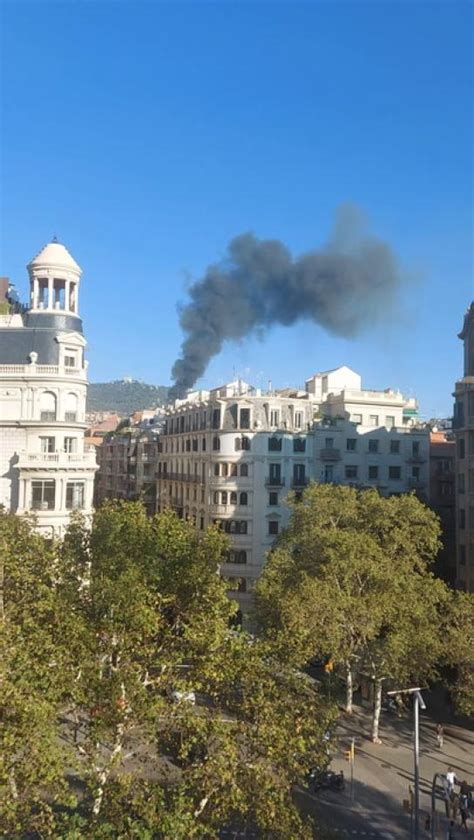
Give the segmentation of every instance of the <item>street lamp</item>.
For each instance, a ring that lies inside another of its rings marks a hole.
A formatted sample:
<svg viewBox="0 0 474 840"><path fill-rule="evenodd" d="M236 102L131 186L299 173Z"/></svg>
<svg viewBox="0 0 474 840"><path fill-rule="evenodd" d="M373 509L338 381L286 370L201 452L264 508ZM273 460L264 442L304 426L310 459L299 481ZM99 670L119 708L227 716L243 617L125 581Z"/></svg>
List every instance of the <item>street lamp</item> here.
<svg viewBox="0 0 474 840"><path fill-rule="evenodd" d="M425 710L426 706L422 697L420 687L414 687L412 688L387 692L388 696L403 694L412 694L414 699L414 822L413 826L414 830L413 836L413 840L419 840L419 708Z"/></svg>

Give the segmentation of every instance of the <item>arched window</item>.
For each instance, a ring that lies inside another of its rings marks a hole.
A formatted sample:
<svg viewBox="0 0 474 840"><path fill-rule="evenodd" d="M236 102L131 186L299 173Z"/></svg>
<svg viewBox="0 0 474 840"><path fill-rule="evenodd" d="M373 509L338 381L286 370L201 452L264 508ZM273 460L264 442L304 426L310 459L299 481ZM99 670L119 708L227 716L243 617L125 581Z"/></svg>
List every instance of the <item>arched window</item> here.
<svg viewBox="0 0 474 840"><path fill-rule="evenodd" d="M40 421L55 421L57 418L57 400L56 396L53 392L45 391L40 395Z"/></svg>
<svg viewBox="0 0 474 840"><path fill-rule="evenodd" d="M78 419L78 399L77 394L73 393L68 393L65 398L64 415L64 420L67 422L71 422L75 423Z"/></svg>
<svg viewBox="0 0 474 840"><path fill-rule="evenodd" d="M241 449L244 450L250 450L250 438L245 436L242 436L241 441Z"/></svg>
<svg viewBox="0 0 474 840"><path fill-rule="evenodd" d="M241 494L240 492L240 505L246 506L248 503L248 495L246 492L242 492Z"/></svg>
<svg viewBox="0 0 474 840"><path fill-rule="evenodd" d="M248 475L248 465L244 463L245 464L241 464L240 469L240 473L241 477L247 477Z"/></svg>
<svg viewBox="0 0 474 840"><path fill-rule="evenodd" d="M222 505L227 505L227 501L228 495L226 491L223 491L221 494L221 501Z"/></svg>
<svg viewBox="0 0 474 840"><path fill-rule="evenodd" d="M219 495L218 491L215 491L213 495L213 502L216 506L219 502Z"/></svg>
<svg viewBox="0 0 474 840"><path fill-rule="evenodd" d="M230 504L234 504L234 506L237 502L237 493L235 492L231 492L230 495Z"/></svg>

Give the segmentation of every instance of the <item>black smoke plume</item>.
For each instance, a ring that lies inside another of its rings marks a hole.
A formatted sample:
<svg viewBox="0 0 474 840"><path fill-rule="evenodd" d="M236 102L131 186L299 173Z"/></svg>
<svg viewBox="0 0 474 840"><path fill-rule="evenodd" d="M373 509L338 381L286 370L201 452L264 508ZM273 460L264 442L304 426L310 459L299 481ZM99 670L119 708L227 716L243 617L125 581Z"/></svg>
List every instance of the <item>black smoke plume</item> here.
<svg viewBox="0 0 474 840"><path fill-rule="evenodd" d="M361 210L352 205L343 205L337 209L333 230L326 245L295 259L284 244L276 240L259 240L251 233L242 234L230 241L225 259L220 263L209 266L203 278L194 283L189 290L190 302L180 308L180 324L185 337L181 349L181 356L174 364L172 370L174 385L171 391L172 397L182 397L204 373L211 358L219 353L225 341L239 339L277 324L288 326L302 319L312 320L334 334L350 337L382 316L390 317L392 299L402 279L398 262L389 245L369 234L365 217Z"/></svg>

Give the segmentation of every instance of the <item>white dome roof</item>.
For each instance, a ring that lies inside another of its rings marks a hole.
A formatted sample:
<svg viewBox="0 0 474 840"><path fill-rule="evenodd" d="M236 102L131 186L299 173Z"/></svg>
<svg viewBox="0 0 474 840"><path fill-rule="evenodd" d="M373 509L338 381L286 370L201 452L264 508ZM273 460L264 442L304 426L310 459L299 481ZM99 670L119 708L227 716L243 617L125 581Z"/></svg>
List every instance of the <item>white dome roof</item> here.
<svg viewBox="0 0 474 840"><path fill-rule="evenodd" d="M31 261L28 265L28 268L48 267L71 270L77 273L81 274L81 269L64 245L54 240L44 247Z"/></svg>

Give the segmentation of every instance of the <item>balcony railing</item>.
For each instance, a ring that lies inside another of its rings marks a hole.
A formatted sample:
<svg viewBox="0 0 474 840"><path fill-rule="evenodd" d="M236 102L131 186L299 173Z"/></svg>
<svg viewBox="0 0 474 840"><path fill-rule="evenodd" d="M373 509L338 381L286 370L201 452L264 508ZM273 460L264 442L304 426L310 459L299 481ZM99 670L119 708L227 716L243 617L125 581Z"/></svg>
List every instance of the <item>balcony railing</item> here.
<svg viewBox="0 0 474 840"><path fill-rule="evenodd" d="M266 486L277 487L281 487L285 485L285 478L280 476L268 476L265 480L265 484Z"/></svg>
<svg viewBox="0 0 474 840"><path fill-rule="evenodd" d="M27 453L23 452L19 454L18 468L47 468L70 467L74 466L90 468L97 466L96 455L95 450L79 453L53 452L39 452Z"/></svg>
<svg viewBox="0 0 474 840"><path fill-rule="evenodd" d="M302 488L308 486L309 482L309 478L305 476L301 477L293 477L291 483L291 487L294 488Z"/></svg>
<svg viewBox="0 0 474 840"><path fill-rule="evenodd" d="M168 481L180 481L190 483L202 483L202 478L197 475L184 473L170 472L166 473L158 471L156 474L156 478L159 480Z"/></svg>
<svg viewBox="0 0 474 840"><path fill-rule="evenodd" d="M21 377L29 377L59 376L74 377L80 379L86 380L86 370L82 368L54 365L42 365L29 364L25 365L0 365L0 378L8 377L12 377L16 378Z"/></svg>

